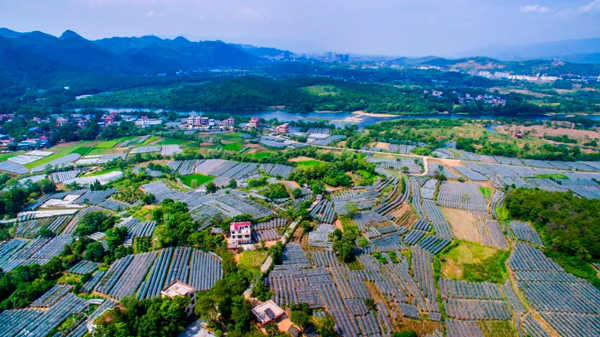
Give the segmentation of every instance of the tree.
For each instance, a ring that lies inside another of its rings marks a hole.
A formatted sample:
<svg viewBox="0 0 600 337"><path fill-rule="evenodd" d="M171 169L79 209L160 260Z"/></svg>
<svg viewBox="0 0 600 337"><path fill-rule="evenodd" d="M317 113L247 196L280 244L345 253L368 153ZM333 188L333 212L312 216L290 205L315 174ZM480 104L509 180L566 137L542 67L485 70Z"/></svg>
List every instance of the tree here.
<svg viewBox="0 0 600 337"><path fill-rule="evenodd" d="M56 191L56 186L53 182L49 181L48 181L44 183L43 184L41 188L43 193L45 194L52 193Z"/></svg>
<svg viewBox="0 0 600 337"><path fill-rule="evenodd" d="M347 263L353 261L355 257L355 246L356 234L354 230L349 229L343 232L340 238L340 232L338 228L334 233L334 238L333 249L341 260Z"/></svg>
<svg viewBox="0 0 600 337"><path fill-rule="evenodd" d="M311 325L311 321L310 317L312 313L312 311L307 303L301 303L297 305L293 304L291 306L291 321L295 324L303 329L307 328Z"/></svg>
<svg viewBox="0 0 600 337"><path fill-rule="evenodd" d="M155 202L156 198L153 194L146 194L143 199L143 202L147 205L153 204Z"/></svg>
<svg viewBox="0 0 600 337"><path fill-rule="evenodd" d="M105 254L105 251L101 243L96 241L91 243L87 245L86 249L83 255L84 259L89 260L95 262L102 262Z"/></svg>
<svg viewBox="0 0 600 337"><path fill-rule="evenodd" d="M269 252L275 264L280 263L281 263L281 260L283 252L283 245L279 240L276 244L270 247Z"/></svg>
<svg viewBox="0 0 600 337"><path fill-rule="evenodd" d="M229 182L228 187L234 189L238 187L237 181L235 179L231 179Z"/></svg>
<svg viewBox="0 0 600 337"><path fill-rule="evenodd" d="M335 321L332 316L327 312L324 317L316 318L314 321L315 327L320 337L333 337L338 336L337 332L335 328Z"/></svg>
<svg viewBox="0 0 600 337"><path fill-rule="evenodd" d="M217 187L215 183L211 181L207 183L206 184L205 186L207 193L213 193L217 191Z"/></svg>
<svg viewBox="0 0 600 337"><path fill-rule="evenodd" d="M352 218L357 214L359 210L357 205L353 203L349 202L345 204L344 207L347 213L346 214L347 217Z"/></svg>

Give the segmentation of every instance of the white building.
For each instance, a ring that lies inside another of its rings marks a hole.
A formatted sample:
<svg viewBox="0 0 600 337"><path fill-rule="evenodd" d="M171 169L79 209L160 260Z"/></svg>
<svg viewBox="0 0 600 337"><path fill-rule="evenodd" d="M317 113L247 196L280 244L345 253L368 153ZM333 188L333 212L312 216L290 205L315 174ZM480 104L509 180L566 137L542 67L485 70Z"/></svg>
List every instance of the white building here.
<svg viewBox="0 0 600 337"><path fill-rule="evenodd" d="M251 222L234 222L230 224L230 246L235 247L240 244L247 244L251 243Z"/></svg>
<svg viewBox="0 0 600 337"><path fill-rule="evenodd" d="M162 290L160 294L164 297L174 298L178 296L185 296L190 297L190 303L186 309L186 313L190 316L193 314L196 302L196 293L195 288L185 283L178 280L175 280Z"/></svg>

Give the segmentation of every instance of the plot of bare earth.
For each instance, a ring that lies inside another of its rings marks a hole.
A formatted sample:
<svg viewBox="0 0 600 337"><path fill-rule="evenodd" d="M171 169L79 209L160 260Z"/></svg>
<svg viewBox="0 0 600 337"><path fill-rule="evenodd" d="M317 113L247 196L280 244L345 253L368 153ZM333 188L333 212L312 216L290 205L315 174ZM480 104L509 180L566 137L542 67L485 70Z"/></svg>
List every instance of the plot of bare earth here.
<svg viewBox="0 0 600 337"><path fill-rule="evenodd" d="M308 157L302 156L294 158L290 159L289 158L289 162L296 162L309 161L314 160L316 159Z"/></svg>
<svg viewBox="0 0 600 337"><path fill-rule="evenodd" d="M544 134L551 136L558 136L567 135L568 137L577 139L584 140L600 139L600 135L598 132L591 130L580 130L567 128L563 127L553 128L548 128L547 126L535 125L533 126L518 126L518 130L523 133L538 138L543 138ZM510 128L502 127L497 128L498 132L503 133L508 133L512 134L517 127L512 125Z"/></svg>
<svg viewBox="0 0 600 337"><path fill-rule="evenodd" d="M508 244L499 226L498 222L489 218L487 214L462 210L447 208L442 208L443 212L449 221L454 235L459 239L474 242L478 242L484 245L504 250L508 249Z"/></svg>

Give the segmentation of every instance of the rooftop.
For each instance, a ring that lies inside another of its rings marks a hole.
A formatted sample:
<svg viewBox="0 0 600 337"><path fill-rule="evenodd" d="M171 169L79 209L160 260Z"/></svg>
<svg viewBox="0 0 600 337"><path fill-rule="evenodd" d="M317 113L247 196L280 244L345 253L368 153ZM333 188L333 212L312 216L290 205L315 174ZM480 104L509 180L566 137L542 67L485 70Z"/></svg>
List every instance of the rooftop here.
<svg viewBox="0 0 600 337"><path fill-rule="evenodd" d="M161 291L161 294L173 298L171 297L182 296L186 296L194 293L195 289L191 286L183 282L176 280L170 284Z"/></svg>
<svg viewBox="0 0 600 337"><path fill-rule="evenodd" d="M265 324L271 321L275 320L279 317L284 314L283 309L277 305L274 301L270 300L253 308L252 312L256 317L261 324Z"/></svg>

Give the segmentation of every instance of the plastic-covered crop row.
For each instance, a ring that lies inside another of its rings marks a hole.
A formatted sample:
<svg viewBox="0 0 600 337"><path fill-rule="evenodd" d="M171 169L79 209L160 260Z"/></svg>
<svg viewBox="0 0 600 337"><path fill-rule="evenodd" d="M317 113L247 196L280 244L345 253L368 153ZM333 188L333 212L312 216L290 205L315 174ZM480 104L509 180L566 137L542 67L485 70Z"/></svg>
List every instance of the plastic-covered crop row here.
<svg viewBox="0 0 600 337"><path fill-rule="evenodd" d="M70 273L81 274L81 275L91 273L95 271L100 265L100 263L90 261L86 260L82 260L68 270Z"/></svg>
<svg viewBox="0 0 600 337"><path fill-rule="evenodd" d="M324 198L322 198L320 202L311 210L310 215L314 218L322 222L332 224L335 219L335 215L336 215L331 202Z"/></svg>
<svg viewBox="0 0 600 337"><path fill-rule="evenodd" d="M483 333L476 322L472 321L466 321L450 319L446 319L446 332L448 337L486 337Z"/></svg>
<svg viewBox="0 0 600 337"><path fill-rule="evenodd" d="M108 294L112 297L119 299L135 294L136 291L145 277L147 272L157 255L156 251L147 253L142 253L134 256L131 262L111 288L109 290Z"/></svg>
<svg viewBox="0 0 600 337"><path fill-rule="evenodd" d="M523 222L517 221L510 221L510 229L514 234L515 237L519 240L531 243L540 246L544 246L539 235L536 230L532 228L529 224Z"/></svg>
<svg viewBox="0 0 600 337"><path fill-rule="evenodd" d="M449 245L451 241L447 239L441 238L435 235L431 235L419 242L418 246L429 251L434 254L436 254L443 250L445 247Z"/></svg>
<svg viewBox="0 0 600 337"><path fill-rule="evenodd" d="M490 299L499 300L503 299L502 295L497 285L489 282L473 282L452 280L443 278L439 278L438 282L442 298L480 299Z"/></svg>
<svg viewBox="0 0 600 337"><path fill-rule="evenodd" d="M509 307L506 301L492 300L487 300L453 299L444 300L444 307L447 315L452 318L474 320L510 320L512 316L512 312Z"/></svg>
<svg viewBox="0 0 600 337"><path fill-rule="evenodd" d="M137 298L150 298L158 295L165 285L165 281L170 265L171 259L174 249L171 247L162 250L159 256L155 261L148 277L142 284L137 294Z"/></svg>
<svg viewBox="0 0 600 337"><path fill-rule="evenodd" d="M276 219L272 219L265 222L259 223L252 225L252 229L254 230L258 230L277 229L282 228L286 226L288 221L284 218L274 218Z"/></svg>
<svg viewBox="0 0 600 337"><path fill-rule="evenodd" d="M417 243L427 232L419 230L411 230L404 238L404 242L407 244L411 246Z"/></svg>

